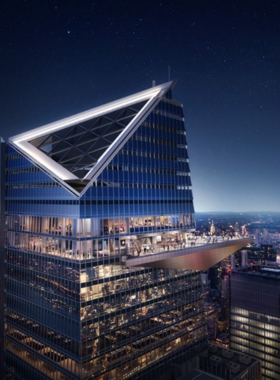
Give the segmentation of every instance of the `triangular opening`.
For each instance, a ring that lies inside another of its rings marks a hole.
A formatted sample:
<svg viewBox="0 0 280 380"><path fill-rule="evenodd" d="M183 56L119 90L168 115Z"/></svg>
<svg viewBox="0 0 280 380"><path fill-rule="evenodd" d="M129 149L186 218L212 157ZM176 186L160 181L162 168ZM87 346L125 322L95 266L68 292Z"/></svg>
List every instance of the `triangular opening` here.
<svg viewBox="0 0 280 380"><path fill-rule="evenodd" d="M168 82L163 84L83 112L10 138L9 142L18 150L69 191L76 196L81 196L80 190L83 194L91 182L95 180L111 161L165 95L175 82Z"/></svg>
<svg viewBox="0 0 280 380"><path fill-rule="evenodd" d="M29 141L28 142L66 169L77 176L78 172L81 179L85 176L90 169L94 166L103 153L107 150L143 107L147 103L148 99L116 110L115 110L89 120L83 121L52 133ZM80 183L79 187L83 186Z"/></svg>

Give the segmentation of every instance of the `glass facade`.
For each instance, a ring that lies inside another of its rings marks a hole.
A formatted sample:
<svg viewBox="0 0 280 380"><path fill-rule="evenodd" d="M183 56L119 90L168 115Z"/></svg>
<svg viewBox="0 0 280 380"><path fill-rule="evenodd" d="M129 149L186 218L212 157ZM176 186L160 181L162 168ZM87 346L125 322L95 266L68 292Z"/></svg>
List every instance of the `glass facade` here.
<svg viewBox="0 0 280 380"><path fill-rule="evenodd" d="M279 310L280 270L270 270L265 267L257 266L250 266L231 273L231 298L230 327L231 336L230 339L230 346L234 349L255 357L261 361L262 367L262 378L266 380L276 380L280 378L280 364L279 360L280 354L280 323Z"/></svg>
<svg viewBox="0 0 280 380"><path fill-rule="evenodd" d="M0 137L0 374L4 374L3 362L4 358L4 354L3 350L4 346L4 297L5 293L4 286L4 274L5 252L5 157L6 145L3 139Z"/></svg>
<svg viewBox="0 0 280 380"><path fill-rule="evenodd" d="M181 249L186 241L186 234L195 227L194 214L186 136L182 104L173 100L169 90L85 192L78 197L74 195L14 147L8 144L6 156L6 201L5 340L6 370L17 379L114 379L143 378L152 370L161 368L167 361L187 354L190 358L206 346L200 272L179 269L126 268L121 265L123 256L137 256ZM72 155L68 163L59 146L62 134L55 140L49 133L46 137L32 142L47 154L51 152L50 144L56 141L54 155L59 153L57 160L76 173L84 173L91 157L90 152L86 155L86 163L75 166L72 159L78 159L78 150L74 154L67 148L66 154ZM113 142L112 138L100 146L102 150ZM116 128L111 123L107 134ZM87 123L87 133L92 131ZM69 134L64 130L63 139ZM94 144L94 153L99 150Z"/></svg>

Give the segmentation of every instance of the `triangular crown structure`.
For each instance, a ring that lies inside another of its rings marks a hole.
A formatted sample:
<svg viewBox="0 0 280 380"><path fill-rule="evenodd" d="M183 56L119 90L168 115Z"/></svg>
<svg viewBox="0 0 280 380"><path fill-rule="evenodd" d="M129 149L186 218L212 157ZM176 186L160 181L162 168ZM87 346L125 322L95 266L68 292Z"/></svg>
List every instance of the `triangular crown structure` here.
<svg viewBox="0 0 280 380"><path fill-rule="evenodd" d="M168 91L174 86L175 82L171 81L166 83L104 105L89 110L10 138L9 142L24 155L73 194L78 197L82 196L88 188L128 140Z"/></svg>

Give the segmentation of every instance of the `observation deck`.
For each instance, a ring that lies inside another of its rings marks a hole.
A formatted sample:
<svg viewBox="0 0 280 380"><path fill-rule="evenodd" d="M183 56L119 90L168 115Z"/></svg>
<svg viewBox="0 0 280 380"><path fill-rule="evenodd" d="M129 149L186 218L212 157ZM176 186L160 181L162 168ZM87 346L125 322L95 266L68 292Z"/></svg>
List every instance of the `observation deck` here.
<svg viewBox="0 0 280 380"><path fill-rule="evenodd" d="M122 256L122 264L126 267L145 267L160 268L179 269L202 270L206 270L237 251L253 241L253 237L234 237L231 238L215 237L208 239L201 237L188 241L188 244L184 248L170 251L165 251L158 253L135 257L127 256Z"/></svg>

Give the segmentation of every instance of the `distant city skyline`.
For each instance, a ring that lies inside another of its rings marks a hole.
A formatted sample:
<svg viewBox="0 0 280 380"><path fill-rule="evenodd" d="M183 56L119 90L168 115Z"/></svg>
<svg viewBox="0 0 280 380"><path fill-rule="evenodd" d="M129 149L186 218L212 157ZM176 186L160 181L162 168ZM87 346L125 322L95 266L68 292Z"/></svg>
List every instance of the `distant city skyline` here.
<svg viewBox="0 0 280 380"><path fill-rule="evenodd" d="M56 120L94 107L150 87L153 79L159 84L167 82L169 70L171 79L179 79L173 96L183 102L187 128L187 136L196 211L280 211L280 199L278 189L280 185L279 167L280 153L278 142L280 138L279 125L280 117L279 102L280 74L279 69L280 1L258 2L238 0L230 4L221 0L180 2L154 1L138 3L106 1L91 2L61 2L57 4L46 2L20 2L15 6L10 2L4 2L0 15L2 40L0 69L2 74L2 89L0 97L0 134L4 139Z"/></svg>

